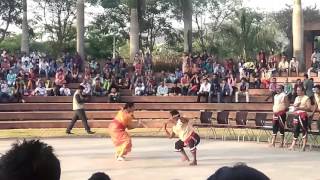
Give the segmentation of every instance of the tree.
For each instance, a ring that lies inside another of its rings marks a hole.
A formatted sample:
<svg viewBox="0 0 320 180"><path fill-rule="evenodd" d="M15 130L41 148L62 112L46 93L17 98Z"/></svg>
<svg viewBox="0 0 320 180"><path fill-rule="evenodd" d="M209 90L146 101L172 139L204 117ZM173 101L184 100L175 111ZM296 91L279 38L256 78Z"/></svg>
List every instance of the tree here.
<svg viewBox="0 0 320 180"><path fill-rule="evenodd" d="M76 35L74 30L73 23L76 17L75 15L76 9L76 1L72 0L34 0L36 1L44 14L37 14L37 16L39 23L43 23L45 33L49 35L50 41L53 42L53 46L55 50L55 54L61 53L61 51L70 48L70 42L74 40Z"/></svg>
<svg viewBox="0 0 320 180"><path fill-rule="evenodd" d="M194 20L197 26L197 29L195 34L195 38L194 42L201 47L201 51L205 51L209 49L209 50L215 48L215 37L221 29L222 26L225 22L230 20L230 17L233 17L236 11L240 8L242 4L242 0L235 0L231 1L221 0L197 0L193 2L193 8Z"/></svg>
<svg viewBox="0 0 320 180"><path fill-rule="evenodd" d="M22 1L20 0L1 0L0 3L0 42L3 41L6 36L10 34L8 31L9 27L11 24L15 24L17 25L21 24L21 18L20 16L22 8Z"/></svg>
<svg viewBox="0 0 320 180"><path fill-rule="evenodd" d="M184 28L184 52L188 52L191 53L192 51L192 0L182 0L182 5Z"/></svg>
<svg viewBox="0 0 320 180"><path fill-rule="evenodd" d="M269 50L277 48L276 39L276 31L277 27L274 27L267 24L262 15L247 9L242 9L236 13L234 19L231 23L224 25L223 30L224 34L224 38L228 43L228 47L233 50L234 55L240 55L246 60L256 56L255 55L260 49Z"/></svg>
<svg viewBox="0 0 320 180"><path fill-rule="evenodd" d="M287 5L285 9L278 11L280 12L275 12L272 16L277 23L279 27L279 29L285 33L287 38L289 41L290 42L287 48L286 49L286 53L288 56L292 56L293 52L292 51L293 47L292 26L292 14L293 10L291 5ZM320 19L320 11L315 4L314 6L310 6L303 9L303 13L304 23L310 22L317 21Z"/></svg>
<svg viewBox="0 0 320 180"><path fill-rule="evenodd" d="M84 49L84 35L85 31L84 24L84 0L77 0L77 52L84 61L84 58L85 54ZM82 71L84 66L82 64ZM82 62L84 62L83 60Z"/></svg>
<svg viewBox="0 0 320 180"><path fill-rule="evenodd" d="M27 11L27 0L23 0L23 13L22 30L21 47L21 52L25 52L25 53L29 54L29 30L28 26Z"/></svg>
<svg viewBox="0 0 320 180"><path fill-rule="evenodd" d="M138 0L129 0L130 14L130 59L132 62L134 58L139 49L139 19L138 8L139 10L138 4Z"/></svg>

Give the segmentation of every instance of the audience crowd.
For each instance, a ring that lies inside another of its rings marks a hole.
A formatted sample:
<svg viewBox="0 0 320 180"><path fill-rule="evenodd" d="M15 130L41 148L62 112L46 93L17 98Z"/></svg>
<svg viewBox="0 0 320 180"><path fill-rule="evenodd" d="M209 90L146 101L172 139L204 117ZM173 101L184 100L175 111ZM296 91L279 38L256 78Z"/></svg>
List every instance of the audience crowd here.
<svg viewBox="0 0 320 180"><path fill-rule="evenodd" d="M246 62L241 57L234 59L226 59L222 62L217 59L214 55L211 55L206 52L200 55L184 54L181 61L182 66L177 68L174 72L154 72L152 56L147 52L145 56L140 50L136 55L132 64L128 65L120 56L102 61L91 60L82 67L82 59L78 54L72 55L68 53L64 53L61 59L55 59L37 52L32 53L28 56L24 54L21 56L11 55L4 50L1 55L0 59L1 67L0 74L1 94L0 92L1 99L24 101L22 96L71 96L74 91L73 87L67 87L72 83L79 83L85 87L84 94L90 96L108 97L110 102L119 102L120 96L120 89L130 89L134 96L198 96L198 103L203 96L206 102L232 102L231 98L225 97L235 97L233 102L239 102L239 96L245 96L246 103L250 101L249 94L249 89L258 89L262 88L269 89L270 95L267 100L274 94L277 81L276 76L288 76L299 75L299 61L293 56L290 61L286 55L276 55L272 51L268 53L262 50L258 53L255 61L250 61ZM285 91L289 97L294 97L297 85L303 84L307 92L311 97L313 85L312 73L318 73L320 68L320 52L315 50L311 57L311 66L307 71L303 80L298 79L294 82L285 81Z"/></svg>

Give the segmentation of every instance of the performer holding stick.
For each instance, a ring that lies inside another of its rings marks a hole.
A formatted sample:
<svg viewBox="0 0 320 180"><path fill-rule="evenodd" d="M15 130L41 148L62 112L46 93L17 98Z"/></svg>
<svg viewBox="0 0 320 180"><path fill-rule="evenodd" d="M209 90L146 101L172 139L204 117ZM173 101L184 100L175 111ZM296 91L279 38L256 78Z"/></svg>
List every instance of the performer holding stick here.
<svg viewBox="0 0 320 180"><path fill-rule="evenodd" d="M71 131L75 124L78 119L81 119L84 127L88 134L93 134L95 133L91 131L87 121L87 117L84 108L84 104L87 100L88 102L88 97L84 96L83 93L84 87L80 85L76 91L73 97L73 110L75 114L74 115L71 122L68 127L66 131L67 134L72 134Z"/></svg>
<svg viewBox="0 0 320 180"><path fill-rule="evenodd" d="M303 138L303 142L302 151L305 151L305 147L307 142L308 122L308 116L307 112L310 112L311 108L311 101L309 97L304 94L304 89L302 86L298 86L296 91L298 96L295 98L294 105L293 104L294 108L293 114L295 115L294 121L293 119L294 129L294 136L293 141L289 149L289 150L293 150L295 145L296 145L297 139L300 133L300 129L302 129Z"/></svg>
<svg viewBox="0 0 320 180"><path fill-rule="evenodd" d="M188 146L189 147L193 157L193 161L190 164L190 166L194 166L197 165L197 161L196 154L197 149L196 147L200 142L200 138L199 136L194 130L188 119L180 116L180 113L176 110L172 110L170 113L172 117L169 120L169 121L164 124L164 128L166 133L170 139L174 137L177 135L179 139L175 144L175 149L182 154L182 160L185 161L189 161L189 159L184 149L184 147ZM167 124L170 123L174 124L171 134L167 129Z"/></svg>
<svg viewBox="0 0 320 180"><path fill-rule="evenodd" d="M109 132L114 145L116 149L116 154L115 156L117 161L125 161L125 155L126 155L130 152L131 152L132 145L131 138L129 134L126 130L127 129L133 129L136 127L133 123L134 115L133 117L134 109L134 103L126 103L124 107L118 112L113 121L109 126Z"/></svg>
<svg viewBox="0 0 320 180"><path fill-rule="evenodd" d="M273 121L273 132L271 144L272 147L275 147L276 137L279 130L280 132L281 139L280 146L281 147L283 147L284 143L285 124L286 120L286 112L290 104L288 98L284 92L284 86L282 85L278 85L276 88L276 94L274 97L273 114L274 112Z"/></svg>

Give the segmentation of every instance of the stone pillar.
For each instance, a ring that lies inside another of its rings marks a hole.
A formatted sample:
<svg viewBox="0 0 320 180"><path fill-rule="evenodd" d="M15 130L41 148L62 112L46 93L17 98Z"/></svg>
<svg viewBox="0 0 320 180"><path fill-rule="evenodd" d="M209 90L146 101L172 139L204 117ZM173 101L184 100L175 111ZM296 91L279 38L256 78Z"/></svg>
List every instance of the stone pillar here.
<svg viewBox="0 0 320 180"><path fill-rule="evenodd" d="M295 56L299 61L300 67L300 71L304 71L306 70L305 61L303 54L303 48L304 30L303 13L301 4L301 0L294 0L293 12L292 17L292 24L293 44L293 56Z"/></svg>
<svg viewBox="0 0 320 180"><path fill-rule="evenodd" d="M76 23L77 31L77 51L81 57L83 62L84 62L84 29L84 0L77 0L77 25Z"/></svg>
<svg viewBox="0 0 320 180"><path fill-rule="evenodd" d="M22 3L23 1L23 14L22 25L22 29L21 46L21 52L25 52L25 53L29 54L29 34L28 27L27 10L27 0L23 0Z"/></svg>

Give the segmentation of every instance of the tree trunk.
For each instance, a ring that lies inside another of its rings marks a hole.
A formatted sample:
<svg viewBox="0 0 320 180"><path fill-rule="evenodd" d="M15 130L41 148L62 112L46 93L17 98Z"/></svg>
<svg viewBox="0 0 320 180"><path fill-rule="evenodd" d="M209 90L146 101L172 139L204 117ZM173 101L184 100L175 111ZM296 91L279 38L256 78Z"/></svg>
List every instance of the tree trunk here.
<svg viewBox="0 0 320 180"><path fill-rule="evenodd" d="M303 13L301 4L301 0L294 0L293 12L292 17L292 25L293 45L293 56L296 57L299 62L300 70L301 71L305 71L305 61L303 55L303 38L304 33L303 31L304 27L303 18Z"/></svg>
<svg viewBox="0 0 320 180"><path fill-rule="evenodd" d="M23 0L22 4L23 8L23 14L22 25L22 29L21 46L21 52L25 52L23 53L29 54L29 36L28 27L27 10L27 0Z"/></svg>
<svg viewBox="0 0 320 180"><path fill-rule="evenodd" d="M130 17L130 59L132 62L134 58L136 53L139 51L139 26L138 15L138 11L136 7L132 7L134 8L131 8Z"/></svg>
<svg viewBox="0 0 320 180"><path fill-rule="evenodd" d="M82 64L83 62L84 64L84 59L85 55L84 50L84 30L85 32L84 25L84 0L77 0L77 51L80 56L82 59ZM83 64L81 66L82 70L84 68Z"/></svg>
<svg viewBox="0 0 320 180"><path fill-rule="evenodd" d="M192 0L183 0L183 12L184 30L184 52L191 53L192 51Z"/></svg>

